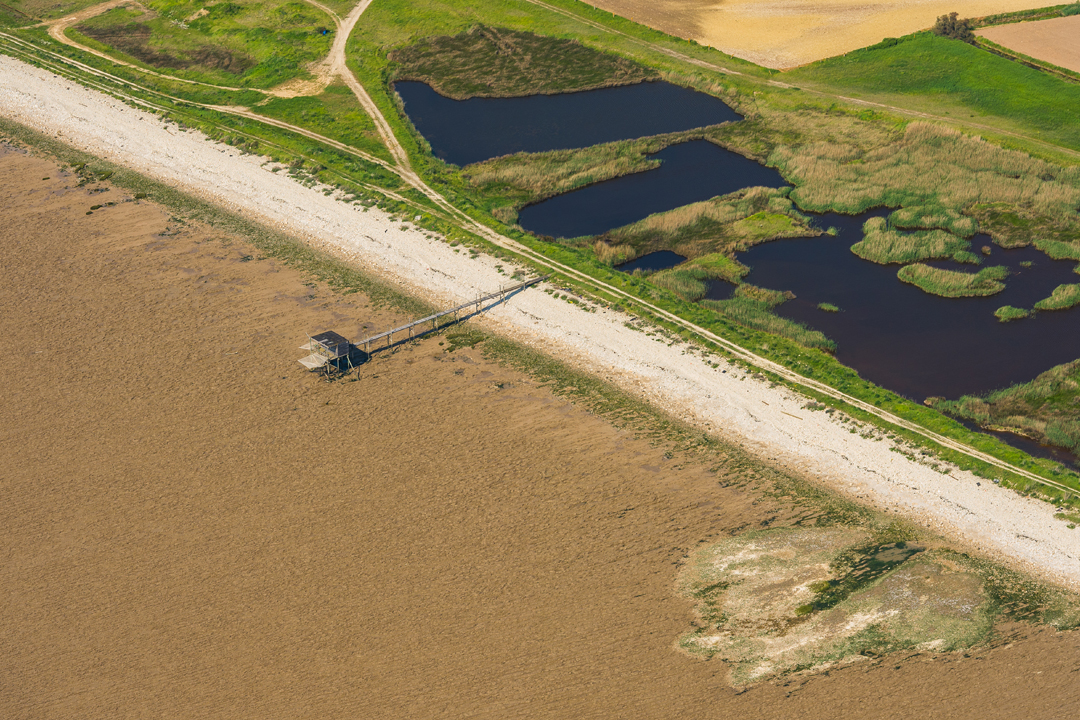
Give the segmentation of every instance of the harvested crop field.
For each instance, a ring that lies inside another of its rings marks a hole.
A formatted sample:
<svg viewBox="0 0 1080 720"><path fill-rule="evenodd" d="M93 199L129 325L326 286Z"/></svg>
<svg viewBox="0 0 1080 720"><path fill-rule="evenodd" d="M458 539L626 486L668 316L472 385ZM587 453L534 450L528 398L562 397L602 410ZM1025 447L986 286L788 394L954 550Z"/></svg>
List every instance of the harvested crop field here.
<svg viewBox="0 0 1080 720"><path fill-rule="evenodd" d="M676 594L679 565L696 544L770 521L789 523L793 509L740 488L663 444L636 438L469 348L447 353L434 337L373 361L358 382L324 383L294 362L306 332L333 328L351 337L398 322L406 315L374 306L360 293L340 297L237 237L171 220L169 212L99 182L82 187L50 161L0 149L0 295L3 304L0 523L3 546L0 716L21 718L170 716L190 718L639 717L836 717L840 711L873 718L945 715L958 718L1072 717L1079 701L1080 635L1010 625L991 648L939 657L927 652L888 656L819 676L759 685L739 694L724 683L725 666L680 654L674 643L691 628L692 604Z"/></svg>
<svg viewBox="0 0 1080 720"><path fill-rule="evenodd" d="M976 34L1008 49L1051 64L1080 73L1080 15L1073 16L995 26L978 30Z"/></svg>
<svg viewBox="0 0 1080 720"><path fill-rule="evenodd" d="M694 40L740 58L771 68L786 69L872 45L887 37L898 37L931 27L938 16L955 11L963 17L980 17L996 13L1043 7L1045 0L911 0L903 2L869 3L864 0L833 0L823 3L816 0L728 0L720 4L713 0L587 0L590 4L676 36Z"/></svg>

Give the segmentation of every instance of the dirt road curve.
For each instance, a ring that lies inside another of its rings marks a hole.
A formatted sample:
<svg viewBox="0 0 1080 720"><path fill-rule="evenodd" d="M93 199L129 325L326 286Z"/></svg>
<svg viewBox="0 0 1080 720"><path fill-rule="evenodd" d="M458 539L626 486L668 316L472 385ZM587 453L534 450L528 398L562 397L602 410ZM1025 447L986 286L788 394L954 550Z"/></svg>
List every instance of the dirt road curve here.
<svg viewBox="0 0 1080 720"><path fill-rule="evenodd" d="M575 362L691 421L746 445L781 465L799 468L831 486L917 519L974 549L998 556L1074 587L1080 587L1080 536L1052 518L1053 509L957 471L946 476L892 451L888 441L862 438L826 415L802 409L805 400L747 377L733 366L712 367L696 355L625 326L626 316L603 310L591 313L532 289L484 320L490 327ZM492 258L471 260L444 244L375 210L364 213L262 167L262 159L238 154L232 147L210 143L194 132L172 134L154 117L10 58L0 58L0 112L5 116L328 249L441 305L461 301L506 282Z"/></svg>

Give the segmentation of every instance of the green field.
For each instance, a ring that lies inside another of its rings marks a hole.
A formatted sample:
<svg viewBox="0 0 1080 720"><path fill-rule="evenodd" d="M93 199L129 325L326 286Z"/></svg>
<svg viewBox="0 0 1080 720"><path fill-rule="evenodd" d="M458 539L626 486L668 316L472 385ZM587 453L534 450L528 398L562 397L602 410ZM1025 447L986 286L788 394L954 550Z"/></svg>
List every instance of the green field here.
<svg viewBox="0 0 1080 720"><path fill-rule="evenodd" d="M845 94L885 101L894 100L905 106L923 105L949 113L962 123L965 118L999 119L1003 129L1025 128L1037 137L1080 151L1080 86L1001 57L965 43L938 37L928 32L906 37L893 46L885 43L806 66L785 74L785 81L835 89Z"/></svg>

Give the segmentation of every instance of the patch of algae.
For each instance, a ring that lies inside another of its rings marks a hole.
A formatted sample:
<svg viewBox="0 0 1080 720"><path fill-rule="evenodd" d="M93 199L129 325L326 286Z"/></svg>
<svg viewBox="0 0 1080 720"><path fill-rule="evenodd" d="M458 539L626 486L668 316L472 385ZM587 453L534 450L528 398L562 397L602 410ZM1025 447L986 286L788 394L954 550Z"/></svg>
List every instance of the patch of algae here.
<svg viewBox="0 0 1080 720"><path fill-rule="evenodd" d="M678 644L689 653L726 660L730 666L729 682L744 685L778 675L806 670L818 670L904 649L949 651L972 646L988 638L993 626L994 604L985 592L982 578L944 553L901 542L876 547L869 532L849 528L781 528L750 532L698 551L680 577L680 591L698 602L699 628L683 636Z"/></svg>

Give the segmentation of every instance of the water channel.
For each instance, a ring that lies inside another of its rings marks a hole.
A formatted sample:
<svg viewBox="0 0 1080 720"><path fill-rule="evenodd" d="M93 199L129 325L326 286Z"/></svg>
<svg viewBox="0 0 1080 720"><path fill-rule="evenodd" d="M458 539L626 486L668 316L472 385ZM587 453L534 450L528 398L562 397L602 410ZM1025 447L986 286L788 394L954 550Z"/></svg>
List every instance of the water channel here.
<svg viewBox="0 0 1080 720"><path fill-rule="evenodd" d="M566 238L594 235L641 220L650 215L754 186L780 187L787 184L777 171L705 140L696 140L670 146L650 156L661 161L660 167L587 186L521 209L518 224L537 235Z"/></svg>
<svg viewBox="0 0 1080 720"><path fill-rule="evenodd" d="M447 162L461 166L513 153L589 147L597 144L693 129L742 119L735 111L713 96L664 82L652 82L573 93L507 98L476 98L460 101L444 97L423 82L396 82L394 88L402 99L406 113L417 129L429 143L435 156Z"/></svg>

